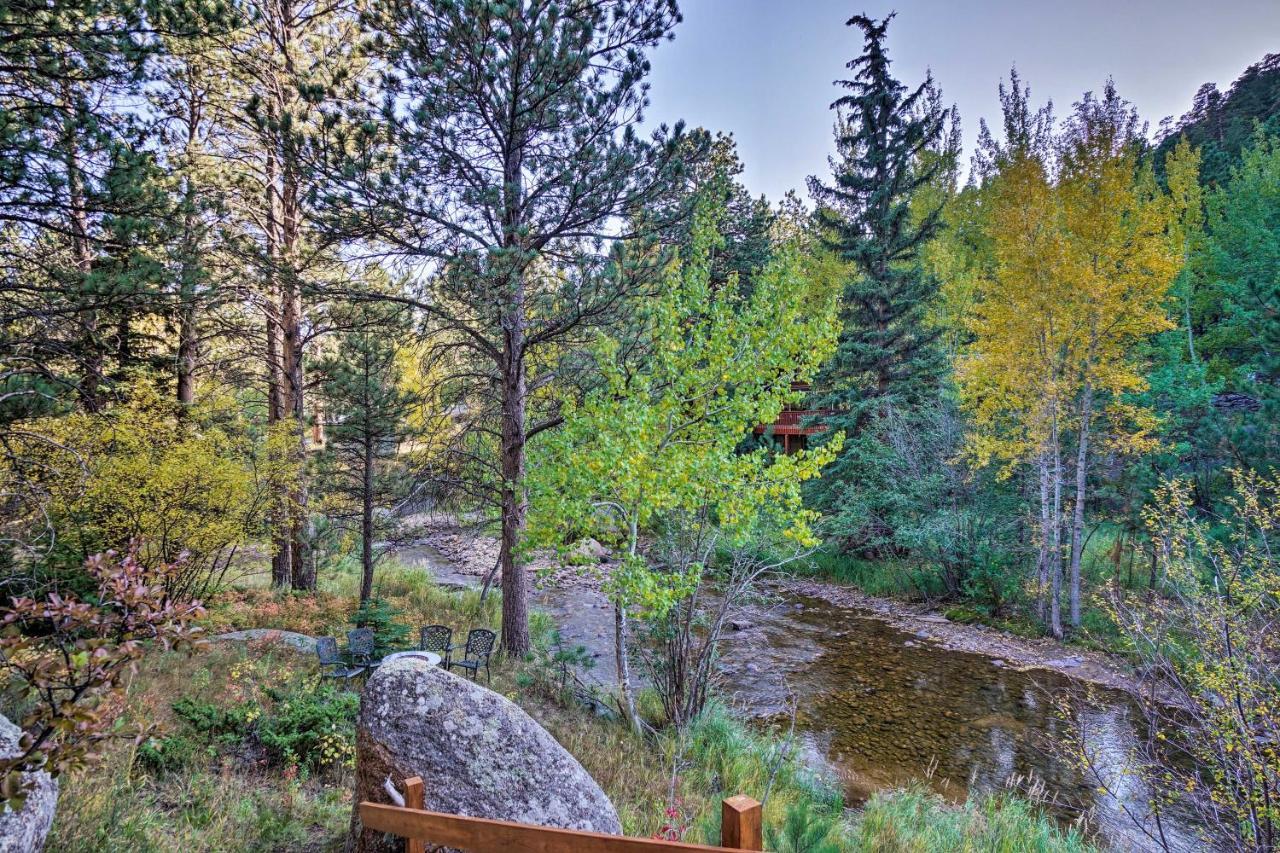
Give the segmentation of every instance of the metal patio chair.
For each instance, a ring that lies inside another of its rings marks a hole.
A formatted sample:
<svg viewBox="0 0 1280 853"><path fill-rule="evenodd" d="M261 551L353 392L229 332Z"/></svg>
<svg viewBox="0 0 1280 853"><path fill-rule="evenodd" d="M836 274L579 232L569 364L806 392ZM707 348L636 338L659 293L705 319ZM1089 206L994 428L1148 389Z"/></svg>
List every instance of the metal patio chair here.
<svg viewBox="0 0 1280 853"><path fill-rule="evenodd" d="M344 659L339 649L337 638L332 637L318 637L316 644L316 649L320 667L321 678L350 679L365 673L366 667L352 665Z"/></svg>
<svg viewBox="0 0 1280 853"><path fill-rule="evenodd" d="M352 664L368 668L375 668L379 662L374 659L375 637L373 630L369 628L358 628L348 632L347 653Z"/></svg>
<svg viewBox="0 0 1280 853"><path fill-rule="evenodd" d="M451 660L452 644L451 646L452 629L443 625L430 625L420 628L420 641L419 650L423 651L439 653L447 669Z"/></svg>
<svg viewBox="0 0 1280 853"><path fill-rule="evenodd" d="M489 661L497 635L492 631L485 629L473 629L469 631L464 648L464 656L462 660L451 661L448 668L459 667L469 671L473 680L477 679L479 667L484 666L486 673L487 681L491 684L491 674L489 668Z"/></svg>

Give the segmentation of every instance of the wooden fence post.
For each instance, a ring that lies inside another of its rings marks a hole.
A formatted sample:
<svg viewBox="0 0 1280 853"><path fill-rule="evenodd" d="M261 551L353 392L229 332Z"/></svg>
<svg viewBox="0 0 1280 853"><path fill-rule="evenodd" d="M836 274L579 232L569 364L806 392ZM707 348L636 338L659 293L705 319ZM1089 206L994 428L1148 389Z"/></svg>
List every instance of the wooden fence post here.
<svg viewBox="0 0 1280 853"><path fill-rule="evenodd" d="M406 808L420 810L424 810L424 784L421 777L414 776L404 779L404 799ZM427 843L422 839L408 838L405 843L405 853L425 853Z"/></svg>
<svg viewBox="0 0 1280 853"><path fill-rule="evenodd" d="M724 799L722 805L722 838L721 845L726 848L749 851L763 851L762 824L762 808L760 803L749 797L739 795Z"/></svg>

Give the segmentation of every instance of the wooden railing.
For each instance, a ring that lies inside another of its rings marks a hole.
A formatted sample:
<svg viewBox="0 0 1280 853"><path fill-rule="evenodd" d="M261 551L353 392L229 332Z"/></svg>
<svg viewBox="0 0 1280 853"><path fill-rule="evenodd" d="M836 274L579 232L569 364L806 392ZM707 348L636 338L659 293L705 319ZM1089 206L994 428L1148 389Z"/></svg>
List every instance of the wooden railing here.
<svg viewBox="0 0 1280 853"><path fill-rule="evenodd" d="M533 851L537 853L686 853L692 851L762 851L761 805L749 797L737 796L725 799L722 804L722 848L655 839L629 837L424 811L424 786L420 777L409 777L404 782L404 807L363 801L359 807L360 819L365 828L406 838L405 853L424 853L427 843L482 853L493 851Z"/></svg>

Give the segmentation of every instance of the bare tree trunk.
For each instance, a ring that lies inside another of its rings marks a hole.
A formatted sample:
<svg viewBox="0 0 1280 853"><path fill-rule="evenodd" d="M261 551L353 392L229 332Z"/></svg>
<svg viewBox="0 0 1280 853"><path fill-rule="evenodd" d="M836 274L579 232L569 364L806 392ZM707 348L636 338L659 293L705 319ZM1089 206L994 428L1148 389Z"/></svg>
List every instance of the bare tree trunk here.
<svg viewBox="0 0 1280 853"><path fill-rule="evenodd" d="M1062 543L1062 502L1063 476L1058 415L1055 407L1053 419L1051 448L1053 456L1052 489L1052 528L1050 561L1051 581L1050 624L1052 635L1060 640L1063 636L1061 613L1061 591L1063 576Z"/></svg>
<svg viewBox="0 0 1280 853"><path fill-rule="evenodd" d="M1092 386L1086 379L1082 400L1076 468L1076 489L1071 538L1070 587L1070 619L1073 627L1079 628L1081 615L1081 566L1084 543L1084 511L1087 485L1088 455L1092 409Z"/></svg>
<svg viewBox="0 0 1280 853"><path fill-rule="evenodd" d="M615 602L615 653L619 688L628 722L638 734L640 727L631 680L628 644L628 619L626 611L626 602L619 597ZM638 552L638 523L633 514L629 520L629 533L628 554L630 559L635 559Z"/></svg>
<svg viewBox="0 0 1280 853"><path fill-rule="evenodd" d="M1048 449L1041 452L1038 462L1039 473L1041 526L1037 586L1036 592L1037 600L1037 616L1043 622L1047 617L1047 599L1049 587L1051 538L1052 540L1050 493L1050 474Z"/></svg>
<svg viewBox="0 0 1280 853"><path fill-rule="evenodd" d="M628 620L624 603L615 602L615 649L619 688L623 703L624 711L633 730L639 732L639 721L631 681L628 648Z"/></svg>

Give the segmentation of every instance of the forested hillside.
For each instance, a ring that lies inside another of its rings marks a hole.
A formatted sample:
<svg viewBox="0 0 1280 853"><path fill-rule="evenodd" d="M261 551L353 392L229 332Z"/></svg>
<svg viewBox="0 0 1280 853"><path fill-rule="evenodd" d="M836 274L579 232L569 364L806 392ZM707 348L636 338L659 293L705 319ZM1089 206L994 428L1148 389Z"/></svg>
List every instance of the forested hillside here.
<svg viewBox="0 0 1280 853"><path fill-rule="evenodd" d="M761 800L769 849L1277 849L1280 824L1279 566L1280 460L1280 53L1263 56L1224 91L1205 83L1180 119L1156 130L1100 67L1094 88L1057 111L1011 69L969 152L942 76L905 80L892 60L894 15L848 19L846 64L834 88L793 94L832 107L831 168L780 200L752 194L732 130L653 113L647 77L683 21L675 0L270 0L16 0L0 3L0 707L18 727L0 761L0 822L36 808L62 783L49 849L339 849L368 752L358 690L395 651L420 651L518 702L596 777L627 834L719 843L719 798L742 793Z"/></svg>
<svg viewBox="0 0 1280 853"><path fill-rule="evenodd" d="M1280 109L1280 54L1272 53L1247 68L1223 94L1214 83L1205 83L1195 94L1190 109L1170 127L1164 129L1156 153L1157 160L1169 153L1177 140L1185 137L1191 145L1201 149L1203 162L1200 176L1205 184L1219 186L1229 181L1232 170L1238 166L1244 151L1253 146L1260 125L1263 133L1274 136L1277 131L1277 113Z"/></svg>

